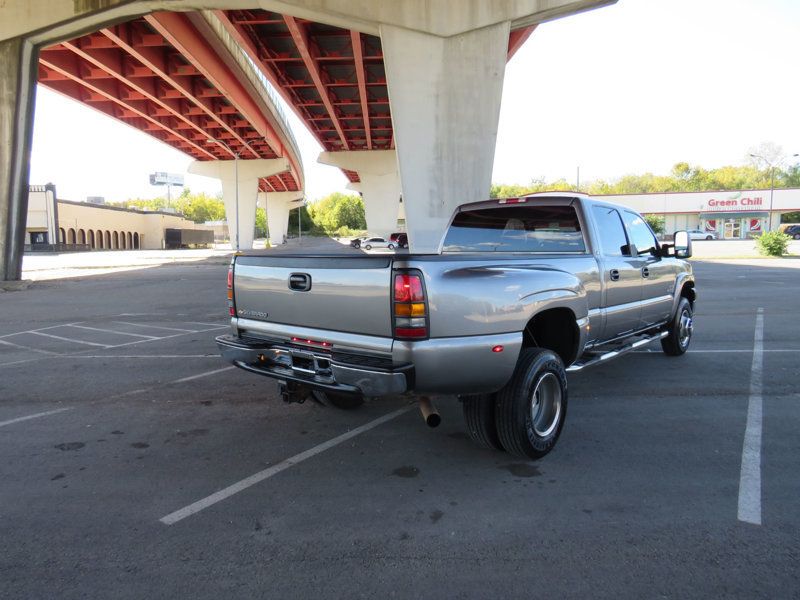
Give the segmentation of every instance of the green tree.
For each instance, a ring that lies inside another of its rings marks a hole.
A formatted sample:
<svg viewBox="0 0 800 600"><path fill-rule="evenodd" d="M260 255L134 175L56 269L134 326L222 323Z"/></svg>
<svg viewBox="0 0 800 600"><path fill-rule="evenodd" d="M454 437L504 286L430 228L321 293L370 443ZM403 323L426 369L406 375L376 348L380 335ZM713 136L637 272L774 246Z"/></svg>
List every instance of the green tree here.
<svg viewBox="0 0 800 600"><path fill-rule="evenodd" d="M351 229L366 229L365 211L362 199L358 196L335 192L307 206L308 214L318 229L330 234L344 227Z"/></svg>
<svg viewBox="0 0 800 600"><path fill-rule="evenodd" d="M656 234L661 234L665 232L665 219L663 215L650 214L644 215L644 219Z"/></svg>
<svg viewBox="0 0 800 600"><path fill-rule="evenodd" d="M209 196L205 193L191 194L187 188L184 192L189 192L180 196L173 204L177 211L184 215L188 219L200 223L225 219L225 209L224 204L221 198Z"/></svg>
<svg viewBox="0 0 800 600"><path fill-rule="evenodd" d="M256 208L255 233L256 238L262 238L267 236L267 227L266 212L260 208Z"/></svg>

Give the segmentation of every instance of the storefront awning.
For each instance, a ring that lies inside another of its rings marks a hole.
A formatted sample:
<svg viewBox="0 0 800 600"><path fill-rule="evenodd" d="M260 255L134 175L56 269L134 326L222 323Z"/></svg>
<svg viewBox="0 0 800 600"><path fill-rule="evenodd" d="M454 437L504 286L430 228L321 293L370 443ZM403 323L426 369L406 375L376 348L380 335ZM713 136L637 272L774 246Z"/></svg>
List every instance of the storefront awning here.
<svg viewBox="0 0 800 600"><path fill-rule="evenodd" d="M700 219L708 220L719 219L752 218L752 219L759 218L769 218L769 212L710 212L708 213L702 213L699 215Z"/></svg>

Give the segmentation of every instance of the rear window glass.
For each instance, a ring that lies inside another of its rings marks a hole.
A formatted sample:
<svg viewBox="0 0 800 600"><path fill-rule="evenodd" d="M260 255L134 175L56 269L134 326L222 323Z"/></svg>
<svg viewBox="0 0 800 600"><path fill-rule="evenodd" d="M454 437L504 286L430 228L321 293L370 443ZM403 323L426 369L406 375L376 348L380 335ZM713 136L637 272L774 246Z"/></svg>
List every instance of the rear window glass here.
<svg viewBox="0 0 800 600"><path fill-rule="evenodd" d="M458 213L446 235L443 247L443 252L562 252L581 253L585 252L585 244L576 212L573 206L539 206L527 204L479 209Z"/></svg>

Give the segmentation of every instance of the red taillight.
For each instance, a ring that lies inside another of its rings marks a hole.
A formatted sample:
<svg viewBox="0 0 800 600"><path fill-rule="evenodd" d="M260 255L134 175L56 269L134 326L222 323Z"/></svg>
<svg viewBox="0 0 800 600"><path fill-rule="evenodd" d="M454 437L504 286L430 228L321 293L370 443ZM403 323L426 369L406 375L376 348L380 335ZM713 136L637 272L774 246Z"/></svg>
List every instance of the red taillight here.
<svg viewBox="0 0 800 600"><path fill-rule="evenodd" d="M393 295L393 304L394 336L398 339L419 339L428 337L427 305L421 275L405 273L398 273L394 275Z"/></svg>
<svg viewBox="0 0 800 600"><path fill-rule="evenodd" d="M420 302L424 301L424 295L420 276L416 275L399 274L395 276L394 285L394 298L395 302L405 303L414 302Z"/></svg>
<svg viewBox="0 0 800 600"><path fill-rule="evenodd" d="M229 268L227 275L227 302L230 316L236 316L234 301L233 286L233 262Z"/></svg>

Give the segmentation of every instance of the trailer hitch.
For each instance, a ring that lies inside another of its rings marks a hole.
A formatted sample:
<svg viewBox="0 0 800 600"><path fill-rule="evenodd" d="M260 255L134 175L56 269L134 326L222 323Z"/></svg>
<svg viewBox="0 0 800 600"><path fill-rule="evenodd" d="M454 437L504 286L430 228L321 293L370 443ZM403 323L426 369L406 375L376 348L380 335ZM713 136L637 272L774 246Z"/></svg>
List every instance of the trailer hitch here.
<svg viewBox="0 0 800 600"><path fill-rule="evenodd" d="M292 381L280 381L280 387L279 389L282 400L287 403L295 403L302 404L311 395L311 390L308 386Z"/></svg>

